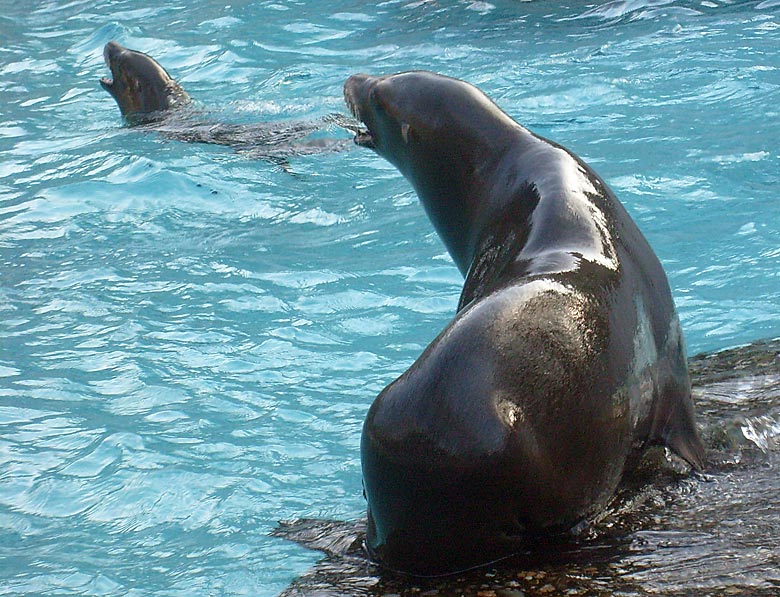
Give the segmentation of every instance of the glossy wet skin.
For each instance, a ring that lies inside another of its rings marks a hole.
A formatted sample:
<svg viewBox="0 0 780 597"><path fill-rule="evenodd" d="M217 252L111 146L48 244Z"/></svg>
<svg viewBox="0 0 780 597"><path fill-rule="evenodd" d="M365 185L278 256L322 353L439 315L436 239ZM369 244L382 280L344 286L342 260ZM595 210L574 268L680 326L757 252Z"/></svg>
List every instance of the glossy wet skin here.
<svg viewBox="0 0 780 597"><path fill-rule="evenodd" d="M100 79L101 86L112 95L118 104L123 117L130 120L142 119L146 116L157 115L190 102L190 98L184 90L156 61L146 54L125 48L113 41L104 46L104 57L113 77Z"/></svg>
<svg viewBox="0 0 780 597"><path fill-rule="evenodd" d="M650 444L666 444L695 467L703 466L703 449L695 429L682 336L664 271L646 241L604 182L573 153L522 128L474 86L426 71L383 76L353 75L344 86L346 104L368 129L355 137L356 144L373 149L396 166L413 186L457 266L466 277L456 316L410 368L375 399L364 423L361 452L368 516L367 545L372 556L389 567L423 575L456 572L533 546L539 536L564 531L606 506L631 460Z"/></svg>

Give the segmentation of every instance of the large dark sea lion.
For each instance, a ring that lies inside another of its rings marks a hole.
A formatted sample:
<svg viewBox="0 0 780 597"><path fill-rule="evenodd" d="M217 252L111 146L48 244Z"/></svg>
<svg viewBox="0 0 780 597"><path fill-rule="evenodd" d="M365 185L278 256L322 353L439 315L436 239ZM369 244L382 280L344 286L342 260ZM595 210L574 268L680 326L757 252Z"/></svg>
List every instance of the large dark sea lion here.
<svg viewBox="0 0 780 597"><path fill-rule="evenodd" d="M104 46L104 59L113 76L100 79L100 84L116 101L127 124L157 131L170 140L226 145L255 157L271 159L292 155L299 155L341 150L346 146L346 139L322 138L308 138L311 134L333 126L355 131L355 123L339 115L332 114L317 120L246 124L226 123L205 119L202 113L194 109L191 98L179 83L154 59L145 53L125 48L113 40Z"/></svg>
<svg viewBox="0 0 780 597"><path fill-rule="evenodd" d="M614 495L623 474L648 445L666 445L698 470L704 465L704 450L696 430L683 338L665 273L650 246L606 184L578 156L518 125L483 93L468 83L429 72L409 72L379 77L358 74L347 79L344 90L347 105L368 130L357 135L356 144L371 148L394 164L411 183L455 263L466 279L455 317L408 370L376 398L364 423L361 451L365 493L368 504L367 546L371 555L387 567L420 575L445 574L484 564L530 546L541 537L568 530L600 511Z"/></svg>

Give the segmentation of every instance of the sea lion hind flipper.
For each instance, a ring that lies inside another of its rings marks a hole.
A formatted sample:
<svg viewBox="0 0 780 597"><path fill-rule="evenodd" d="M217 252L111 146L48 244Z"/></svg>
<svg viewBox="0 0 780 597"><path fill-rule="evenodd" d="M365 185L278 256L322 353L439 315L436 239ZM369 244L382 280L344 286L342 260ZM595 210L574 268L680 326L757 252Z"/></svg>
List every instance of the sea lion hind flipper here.
<svg viewBox="0 0 780 597"><path fill-rule="evenodd" d="M697 433L683 430L675 425L668 433L663 443L693 467L696 471L703 471L706 467L706 455L704 447Z"/></svg>
<svg viewBox="0 0 780 597"><path fill-rule="evenodd" d="M652 441L667 447L684 460L697 471L703 471L706 467L706 452L695 425L692 402L687 392L685 397L677 395L673 398L668 398L658 405L651 435Z"/></svg>

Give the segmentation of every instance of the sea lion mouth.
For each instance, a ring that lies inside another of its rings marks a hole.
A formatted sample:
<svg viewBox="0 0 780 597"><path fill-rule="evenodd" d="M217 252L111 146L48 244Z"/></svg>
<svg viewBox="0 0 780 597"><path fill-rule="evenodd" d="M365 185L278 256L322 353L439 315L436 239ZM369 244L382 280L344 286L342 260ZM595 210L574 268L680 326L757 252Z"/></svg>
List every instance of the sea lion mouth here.
<svg viewBox="0 0 780 597"><path fill-rule="evenodd" d="M114 85L114 79L115 75L114 68L114 55L123 49L120 45L115 42L111 41L104 46L103 53L104 62L111 72L112 77L104 77L99 80L102 87L107 91L111 92Z"/></svg>
<svg viewBox="0 0 780 597"><path fill-rule="evenodd" d="M364 147L371 149L376 149L375 141L370 132L366 130L367 131L361 131L356 134L354 138L354 143L359 146Z"/></svg>
<svg viewBox="0 0 780 597"><path fill-rule="evenodd" d="M347 80L344 86L344 97L346 105L354 117L366 127L364 128L356 128L355 131L354 143L359 146L376 150L375 140L367 124L361 115L355 87L357 86L358 76L354 75Z"/></svg>

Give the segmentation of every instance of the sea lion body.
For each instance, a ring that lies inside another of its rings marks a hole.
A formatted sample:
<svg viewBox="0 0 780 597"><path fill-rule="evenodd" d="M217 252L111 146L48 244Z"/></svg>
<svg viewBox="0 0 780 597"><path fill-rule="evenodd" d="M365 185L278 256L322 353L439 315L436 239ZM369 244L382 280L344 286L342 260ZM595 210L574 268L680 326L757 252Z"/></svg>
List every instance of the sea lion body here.
<svg viewBox="0 0 780 597"><path fill-rule="evenodd" d="M345 101L369 130L356 136L356 143L372 148L399 168L412 185L465 280L456 316L414 364L375 399L364 423L361 452L368 516L367 546L372 556L390 568L423 575L449 573L486 563L533 545L534 537L567 530L602 509L612 496L632 458L651 444L665 444L698 469L703 466L704 452L695 428L683 338L665 273L646 240L609 188L583 161L562 146L537 136L513 121L478 89L462 81L417 70L384 77L354 75L345 84Z"/></svg>
<svg viewBox="0 0 780 597"><path fill-rule="evenodd" d="M193 143L201 143L228 146L249 156L268 160L288 170L287 156L339 151L348 146L347 139L323 138L310 138L313 134L332 127L354 131L357 123L339 114L330 114L319 119L282 122L265 122L246 124L219 122L204 118L204 113L194 110L191 98L179 83L152 57L141 52L125 48L112 40L104 46L104 58L113 78L102 78L99 83L116 100L125 121L130 125L157 132L167 139Z"/></svg>

